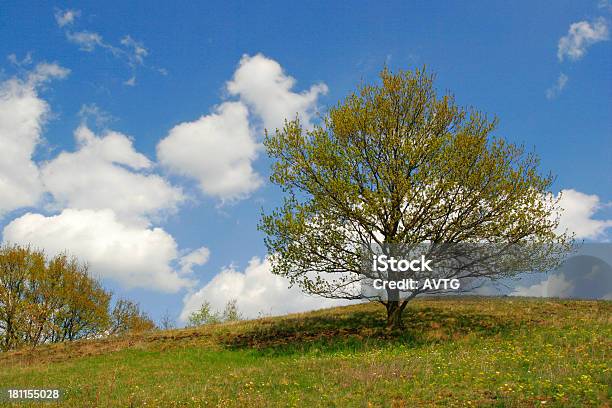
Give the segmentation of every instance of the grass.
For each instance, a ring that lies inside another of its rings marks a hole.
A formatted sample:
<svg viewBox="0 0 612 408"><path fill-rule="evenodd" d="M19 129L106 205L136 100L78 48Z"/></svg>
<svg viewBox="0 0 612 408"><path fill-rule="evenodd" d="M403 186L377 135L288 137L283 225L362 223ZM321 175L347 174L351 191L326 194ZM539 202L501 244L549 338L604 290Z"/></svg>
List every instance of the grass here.
<svg viewBox="0 0 612 408"><path fill-rule="evenodd" d="M61 388L65 393L61 403L44 405L75 407L198 407L202 406L247 407L301 406L350 407L477 406L508 407L556 406L561 407L609 407L611 398L612 301L577 301L507 298L446 298L417 300L409 306L405 314L406 330L401 333L388 332L384 327L383 307L373 304L362 304L307 313L189 329L156 332L102 340L68 343L0 354L0 388Z"/></svg>

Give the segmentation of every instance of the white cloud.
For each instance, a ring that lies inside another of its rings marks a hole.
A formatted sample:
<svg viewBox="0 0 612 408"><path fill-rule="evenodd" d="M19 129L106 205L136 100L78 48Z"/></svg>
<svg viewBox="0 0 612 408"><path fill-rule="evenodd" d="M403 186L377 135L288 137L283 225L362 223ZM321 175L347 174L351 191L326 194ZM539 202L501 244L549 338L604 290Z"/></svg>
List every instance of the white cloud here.
<svg viewBox="0 0 612 408"><path fill-rule="evenodd" d="M148 50L144 47L143 43L135 40L130 36L128 35L121 39L121 44L126 48L127 52L128 59L131 66L142 65L144 64L144 59L148 54Z"/></svg>
<svg viewBox="0 0 612 408"><path fill-rule="evenodd" d="M44 249L48 254L53 255L67 251L88 264L92 273L98 276L112 279L128 287L139 287L175 293L183 288L192 286L194 282L180 274L171 267L172 263L178 261L177 245L173 238L161 228L144 228L122 224L112 210L83 210L65 209L58 215L47 217L43 215L28 213L14 220L3 229L3 238L5 242L27 244Z"/></svg>
<svg viewBox="0 0 612 408"><path fill-rule="evenodd" d="M135 150L130 139L121 133L109 131L98 138L88 127L80 126L74 134L79 148L74 152L62 152L58 156L41 167L42 179L47 191L55 198L55 208L98 209L112 209L123 220L134 221L157 215L164 210L173 211L184 198L181 190L172 186L160 176L141 172L152 167L150 160Z"/></svg>
<svg viewBox="0 0 612 408"><path fill-rule="evenodd" d="M559 229L560 232L568 231L576 234L576 238L581 239L596 239L605 237L606 230L612 227L612 220L604 220L594 219L593 216L602 208L612 204L603 204L597 195L590 195L571 189L561 190L561 199L558 205L565 210L561 214Z"/></svg>
<svg viewBox="0 0 612 408"><path fill-rule="evenodd" d="M35 87L43 84L53 79L63 79L69 75L70 70L62 67L55 63L44 63L44 62L36 65L34 69L28 73L27 81L30 86Z"/></svg>
<svg viewBox="0 0 612 408"><path fill-rule="evenodd" d="M105 41L99 33L85 30L83 31L77 31L73 32L69 31L65 32L67 39L71 42L78 45L81 51L92 52L98 47L105 49L117 57L123 58L131 68L135 68L139 65L144 65L144 59L149 53L142 42L136 40L129 35L124 36L117 46Z"/></svg>
<svg viewBox="0 0 612 408"><path fill-rule="evenodd" d="M307 126L311 126L311 119L315 110L318 96L327 92L327 87L323 84L315 85L303 93L291 92L296 80L285 74L278 62L259 54L252 56L243 56L231 81L226 84L229 94L239 97L239 101L225 102L218 106L212 114L206 115L193 122L188 122L176 125L158 145L157 152L159 162L173 172L198 180L202 191L206 194L225 200L233 200L245 198L262 184L262 178L253 170L252 163L256 158L259 148L252 123L249 123L249 109L270 129L282 126L285 119L293 119L297 113Z"/></svg>
<svg viewBox="0 0 612 408"><path fill-rule="evenodd" d="M186 122L175 126L157 146L157 155L160 163L175 173L195 178L199 181L201 190L205 193L226 200L244 198L262 184L261 178L251 166L257 155L258 146L249 128L247 108L241 102L224 102L212 114L203 116L194 122Z"/></svg>
<svg viewBox="0 0 612 408"><path fill-rule="evenodd" d="M129 79L123 82L124 85L130 86L132 87L136 85L136 78L135 76L131 76Z"/></svg>
<svg viewBox="0 0 612 408"><path fill-rule="evenodd" d="M98 128L104 127L110 123L116 121L116 118L107 112L102 109L94 103L88 104L83 104L77 115L81 118L83 124L87 125L89 120L91 119L95 126L100 127Z"/></svg>
<svg viewBox="0 0 612 408"><path fill-rule="evenodd" d="M31 52L27 52L25 56L20 60L18 59L17 55L13 53L8 55L7 58L10 63L18 67L26 66L31 64L32 62L32 54Z"/></svg>
<svg viewBox="0 0 612 408"><path fill-rule="evenodd" d="M548 89L546 91L546 98L550 100L556 98L564 89L568 81L568 76L562 73L561 73L558 78L556 83Z"/></svg>
<svg viewBox="0 0 612 408"><path fill-rule="evenodd" d="M51 254L68 251L90 265L93 273L114 280L127 287L140 287L171 292L195 285L194 281L187 276L193 267L204 263L205 247L181 257L174 238L162 229L149 227L149 223L166 211L172 211L184 198L181 190L173 187L161 177L151 173L154 165L148 158L135 150L131 140L121 133L109 131L97 136L84 125L75 130L77 149L73 152L62 152L51 160L39 166L32 158L36 148L42 142L42 130L50 109L48 104L38 96L37 88L54 78L63 78L70 72L56 64L40 63L21 78L12 78L0 84L0 149L4 157L0 161L0 216L18 208L40 206L43 193L49 193L54 200L52 207L61 213L51 216L29 213L14 220L3 229L3 241L32 245L41 248ZM100 111L96 106L83 108L82 114L102 120Z"/></svg>
<svg viewBox="0 0 612 408"><path fill-rule="evenodd" d="M609 0L599 0L598 4L598 8L601 9L608 11L612 11L612 2Z"/></svg>
<svg viewBox="0 0 612 408"><path fill-rule="evenodd" d="M63 27L72 24L78 16L80 16L81 11L77 10L68 9L66 10L57 10L54 16L57 23L59 27Z"/></svg>
<svg viewBox="0 0 612 408"><path fill-rule="evenodd" d="M244 55L241 60L232 80L227 83L227 89L230 94L238 96L244 102L258 115L262 118L264 126L271 131L283 127L285 119L292 120L298 115L307 126L311 126L311 121L316 109L317 100L320 95L326 94L328 89L326 85L322 83L314 85L307 91L296 93L291 90L296 82L294 78L286 74L279 63L260 54L253 56Z"/></svg>
<svg viewBox="0 0 612 408"><path fill-rule="evenodd" d="M92 52L99 48L113 55L114 57L123 61L129 66L131 73L130 77L122 83L127 86L135 86L136 82L136 71L139 66L145 66L145 58L149 53L142 42L136 40L129 35L125 35L118 43L114 44L104 39L102 35L95 31L83 30L78 31L69 29L65 26L71 25L80 12L71 10L59 11L55 14L56 20L59 26L64 28L65 35L69 42L76 44L81 51Z"/></svg>
<svg viewBox="0 0 612 408"><path fill-rule="evenodd" d="M80 50L88 52L92 52L98 47L106 48L112 51L114 48L104 42L101 35L97 33L88 31L81 31L77 32L66 32L66 36L68 40L78 45Z"/></svg>
<svg viewBox="0 0 612 408"><path fill-rule="evenodd" d="M184 299L184 306L180 316L181 321L186 321L189 315L198 309L204 301L208 301L215 310L221 311L229 300L236 299L239 311L249 318L253 318L263 315L277 315L318 309L348 304L347 300L336 300L306 295L297 287L288 288L290 283L285 278L272 274L270 262L254 257L250 261L244 272L237 271L233 266L224 269L208 283L196 292L186 295Z"/></svg>
<svg viewBox="0 0 612 408"><path fill-rule="evenodd" d="M510 295L513 296L538 297L558 297L563 298L570 297L574 288L573 283L566 281L564 274L551 274L546 279L539 283L529 286L517 286Z"/></svg>
<svg viewBox="0 0 612 408"><path fill-rule="evenodd" d="M567 34L560 39L558 43L558 49L557 56L559 61L563 61L566 56L571 60L579 60L585 55L587 48L596 43L608 39L608 28L606 20L600 17L592 22L582 21L571 24Z"/></svg>
<svg viewBox="0 0 612 408"><path fill-rule="evenodd" d="M210 250L205 247L201 247L197 249L180 258L179 264L181 268L180 270L182 274L187 274L191 273L194 266L200 266L205 264L209 260L210 254Z"/></svg>
<svg viewBox="0 0 612 408"><path fill-rule="evenodd" d="M69 71L56 64L41 63L28 73L25 80L14 78L0 83L0 151L2 155L0 162L0 218L6 213L17 208L36 205L43 191L37 166L32 160L32 156L41 139L41 132L47 116L50 110L48 104L38 96L36 87L41 84L53 78L64 78Z"/></svg>

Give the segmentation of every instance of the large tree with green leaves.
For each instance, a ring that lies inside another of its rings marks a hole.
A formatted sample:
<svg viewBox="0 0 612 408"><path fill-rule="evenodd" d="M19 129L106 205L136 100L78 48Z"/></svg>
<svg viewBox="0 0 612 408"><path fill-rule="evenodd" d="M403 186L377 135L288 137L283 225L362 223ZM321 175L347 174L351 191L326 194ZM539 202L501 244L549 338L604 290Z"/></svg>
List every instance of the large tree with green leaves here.
<svg viewBox="0 0 612 408"><path fill-rule="evenodd" d="M87 265L64 253L49 257L42 251L26 246L0 244L0 352L27 346L32 347L45 343L52 343L102 337L111 334L146 331L155 329L155 324L140 308L138 304L125 300L118 300L111 311L109 310L112 294L103 288L100 282L91 276Z"/></svg>
<svg viewBox="0 0 612 408"><path fill-rule="evenodd" d="M550 192L553 176L540 174L538 156L501 138L493 136L498 121L476 110L459 107L451 95L438 95L434 86L434 77L424 70L393 72L383 69L378 83L361 87L327 113L320 124L308 129L297 119L286 122L283 129L266 135L264 143L269 155L274 159L271 181L281 187L285 194L283 206L261 217L260 228L265 234L274 273L285 277L308 293L332 298L363 299L359 284L363 279L363 247L394 245L490 243L508 245L527 242L563 250L568 248L572 237L557 234L558 214L557 201ZM388 326L402 326L402 314L409 300L424 291L414 291L409 297L377 299L386 306ZM524 265L511 271L542 268L553 263L562 251L547 251L537 265ZM510 271L489 269L476 273L451 275L458 278L507 276Z"/></svg>
<svg viewBox="0 0 612 408"><path fill-rule="evenodd" d="M108 309L111 294L103 289L99 281L91 277L87 266L62 253L50 258L42 251L19 245L0 245L0 352L24 346L34 347L38 344L97 337L105 332L109 324Z"/></svg>

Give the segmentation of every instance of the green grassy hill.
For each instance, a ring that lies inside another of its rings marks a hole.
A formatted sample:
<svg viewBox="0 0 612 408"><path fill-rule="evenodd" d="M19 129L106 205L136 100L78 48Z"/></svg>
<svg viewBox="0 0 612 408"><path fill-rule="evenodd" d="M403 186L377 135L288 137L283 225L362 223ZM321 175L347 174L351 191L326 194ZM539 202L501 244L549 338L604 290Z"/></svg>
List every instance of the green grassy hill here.
<svg viewBox="0 0 612 408"><path fill-rule="evenodd" d="M0 388L59 388L66 392L59 406L74 407L176 407L220 406L224 407L325 406L351 407L476 406L610 406L612 375L612 302L545 300L513 298L447 298L418 300L409 306L405 317L407 328L401 335L384 330L383 308L375 304L364 304L280 317L100 340L60 344L0 354Z"/></svg>

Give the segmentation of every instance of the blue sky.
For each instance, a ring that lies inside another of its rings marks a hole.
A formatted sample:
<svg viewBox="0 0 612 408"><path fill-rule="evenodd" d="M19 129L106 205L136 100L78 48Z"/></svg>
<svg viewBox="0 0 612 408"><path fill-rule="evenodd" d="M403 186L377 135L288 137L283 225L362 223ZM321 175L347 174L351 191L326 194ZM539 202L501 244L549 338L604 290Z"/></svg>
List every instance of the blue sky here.
<svg viewBox="0 0 612 408"><path fill-rule="evenodd" d="M17 203L10 183L0 184L0 227L5 241L30 241L52 252L62 246L62 228L81 228L73 234L79 257L100 253L100 247L120 258L141 249L143 258L106 275L116 265L92 264L116 293L137 300L155 319L167 310L173 317L207 297L219 302L232 293L219 288L233 279L249 290L278 282L267 276L263 238L256 228L261 208L269 210L279 204L281 195L267 180L270 163L258 146L264 126L282 121L282 112L310 115L336 103L363 81L372 81L385 63L392 69L410 69L426 65L437 74L437 89L452 91L460 104L469 105L501 118L497 134L535 150L542 158L542 168L557 175L554 193L568 189L566 226L586 239L608 241L612 215L612 56L609 35L612 5L596 1L491 2L302 2L208 2L204 3L118 2L39 3L25 6L23 2L5 1L0 7L0 80L4 85L5 115L0 117L0 148L15 149L25 146L15 140L20 131L10 117L34 120L34 126L23 131L34 147L0 169L0 176L19 181L29 167L33 193ZM328 303L272 293L272 312L298 310ZM136 186L145 197L159 200L152 209L128 200L122 208L117 206ZM114 146L119 145L124 158L89 162ZM171 294L159 289L167 273L178 280ZM101 184L90 190L78 186L77 175ZM193 141L195 145L187 153L177 151L176 144ZM277 93L286 106L269 102ZM102 142L109 130L122 134ZM160 272L154 277L145 270L150 266ZM75 130L80 129L81 145L75 141ZM28 102L43 109L27 111ZM22 91L7 91L9 82ZM79 150L81 155L60 156ZM209 144L196 142L210 136ZM96 201L101 190L107 198ZM216 276L216 285L205 286ZM113 182L115 172L123 178ZM113 251L113 243L124 249Z"/></svg>

